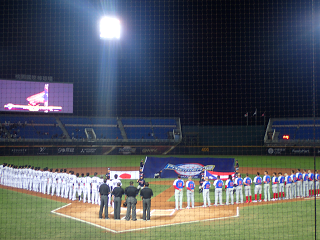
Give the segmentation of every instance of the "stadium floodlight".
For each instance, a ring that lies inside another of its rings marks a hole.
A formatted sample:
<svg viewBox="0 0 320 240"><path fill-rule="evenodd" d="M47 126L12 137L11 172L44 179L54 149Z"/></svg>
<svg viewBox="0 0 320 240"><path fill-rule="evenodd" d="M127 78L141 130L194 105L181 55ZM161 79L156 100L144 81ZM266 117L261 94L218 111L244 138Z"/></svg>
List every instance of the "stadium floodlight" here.
<svg viewBox="0 0 320 240"><path fill-rule="evenodd" d="M120 22L118 19L111 17L103 17L100 22L100 38L105 39L114 39L112 38L120 39Z"/></svg>

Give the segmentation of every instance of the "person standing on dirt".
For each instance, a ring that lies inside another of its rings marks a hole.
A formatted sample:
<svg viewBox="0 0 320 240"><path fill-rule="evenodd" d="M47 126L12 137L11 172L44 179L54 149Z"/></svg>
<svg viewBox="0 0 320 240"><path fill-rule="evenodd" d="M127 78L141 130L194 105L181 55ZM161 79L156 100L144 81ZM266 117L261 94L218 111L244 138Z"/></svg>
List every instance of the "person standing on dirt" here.
<svg viewBox="0 0 320 240"><path fill-rule="evenodd" d="M235 167L235 171L236 173L239 172L239 165L238 160L236 160Z"/></svg>
<svg viewBox="0 0 320 240"><path fill-rule="evenodd" d="M153 193L152 189L149 188L149 184L147 181L145 184L145 188L142 189L140 193L140 195L143 201L143 220L148 221L150 220L150 216L151 200L152 195L153 197Z"/></svg>
<svg viewBox="0 0 320 240"><path fill-rule="evenodd" d="M103 207L105 207L105 219L109 219L108 214L108 196L110 192L110 188L109 187L106 183L106 179L104 179L102 184L99 189L100 197L100 205L99 218L102 219Z"/></svg>
<svg viewBox="0 0 320 240"><path fill-rule="evenodd" d="M139 192L139 190L135 187L133 185L133 181L130 181L130 186L128 186L125 190L125 200L127 204L127 209L126 218L124 218L128 221L130 220L131 210L132 207L132 221L136 221L136 207L137 201L136 197Z"/></svg>
<svg viewBox="0 0 320 240"><path fill-rule="evenodd" d="M118 182L117 185L118 186L114 188L112 192L114 205L114 219L116 220L120 220L120 211L122 195L124 194L124 191L122 187L121 189L121 182Z"/></svg>

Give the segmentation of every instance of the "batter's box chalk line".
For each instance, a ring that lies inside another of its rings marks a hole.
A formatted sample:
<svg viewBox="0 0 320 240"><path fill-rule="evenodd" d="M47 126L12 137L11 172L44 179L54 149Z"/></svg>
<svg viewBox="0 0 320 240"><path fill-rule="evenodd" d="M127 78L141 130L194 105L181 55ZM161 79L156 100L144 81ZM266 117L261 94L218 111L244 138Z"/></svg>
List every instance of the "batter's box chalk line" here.
<svg viewBox="0 0 320 240"><path fill-rule="evenodd" d="M199 220L194 221L184 222L169 224L159 225L157 226L145 227L133 229L118 231L101 226L97 224L93 223L77 218L64 214L58 213L57 211L63 208L67 207L73 203L70 203L66 205L58 208L51 211L51 213L67 218L81 222L88 224L107 231L109 232L116 233L121 233L128 232L137 231L155 228L170 226L186 224L201 222L212 221L222 220L232 218L236 218L240 216L239 206L238 208L237 206L236 215L232 216L215 218L211 219ZM161 210L160 208L160 211L172 211L172 209L166 210ZM175 211L173 208L173 213L170 214L172 215ZM156 211L156 209L155 209L151 211Z"/></svg>

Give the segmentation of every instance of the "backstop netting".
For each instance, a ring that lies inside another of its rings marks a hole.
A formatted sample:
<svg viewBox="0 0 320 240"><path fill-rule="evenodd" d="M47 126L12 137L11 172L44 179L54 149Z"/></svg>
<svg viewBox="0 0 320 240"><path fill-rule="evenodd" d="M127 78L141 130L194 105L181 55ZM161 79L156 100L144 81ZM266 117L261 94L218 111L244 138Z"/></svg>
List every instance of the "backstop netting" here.
<svg viewBox="0 0 320 240"><path fill-rule="evenodd" d="M318 167L320 151L319 76L320 2L315 0L267 1L246 1L104 0L69 0L65 1L12 0L0 2L0 232L0 239L182 239L209 238L231 239L319 239L317 206L320 196Z"/></svg>

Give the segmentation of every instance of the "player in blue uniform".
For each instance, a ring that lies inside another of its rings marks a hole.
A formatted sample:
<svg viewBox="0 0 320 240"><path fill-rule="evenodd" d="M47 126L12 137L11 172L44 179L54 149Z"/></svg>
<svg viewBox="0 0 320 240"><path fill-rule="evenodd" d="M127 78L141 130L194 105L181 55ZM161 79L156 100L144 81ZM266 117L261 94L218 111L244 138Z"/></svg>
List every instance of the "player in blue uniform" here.
<svg viewBox="0 0 320 240"><path fill-rule="evenodd" d="M237 186L236 189L236 204L238 204L239 202L239 197L240 199L240 203L244 203L243 202L243 179L241 178L241 174L239 173L238 172L238 176L235 181Z"/></svg>
<svg viewBox="0 0 320 240"><path fill-rule="evenodd" d="M223 206L222 199L222 193L223 181L221 180L219 174L217 177L217 180L215 180L214 184L213 184L215 188L215 205L213 206L217 206L219 201L221 206L222 204Z"/></svg>
<svg viewBox="0 0 320 240"><path fill-rule="evenodd" d="M273 175L271 182L272 182L272 186L273 198L271 200L273 201L278 200L278 181L279 183L277 176L276 177L276 172L274 172Z"/></svg>
<svg viewBox="0 0 320 240"><path fill-rule="evenodd" d="M315 195L318 196L319 196L320 192L319 186L320 176L318 172L318 171L317 169L315 176Z"/></svg>
<svg viewBox="0 0 320 240"><path fill-rule="evenodd" d="M269 175L268 176L268 171L266 171L265 170L263 179L264 187L264 201L270 201L270 185L271 179Z"/></svg>
<svg viewBox="0 0 320 240"><path fill-rule="evenodd" d="M195 184L191 177L189 177L187 183L186 181L187 197L187 209L191 208L190 207L190 201L193 209L194 207L194 192Z"/></svg>
<svg viewBox="0 0 320 240"><path fill-rule="evenodd" d="M312 170L308 170L308 183L309 193L309 197L314 196L314 174L310 171Z"/></svg>
<svg viewBox="0 0 320 240"><path fill-rule="evenodd" d="M184 181L182 180L180 175L178 175L176 180L173 183L173 185L175 189L175 210L179 210L179 206L181 211L182 207L182 203L183 193Z"/></svg>
<svg viewBox="0 0 320 240"><path fill-rule="evenodd" d="M296 174L296 183L297 197L301 197L303 196L302 192L302 188L303 176L300 170L301 169L296 169L298 170Z"/></svg>
<svg viewBox="0 0 320 240"><path fill-rule="evenodd" d="M205 181L202 186L203 192L203 200L204 204L203 207L204 207L208 206L205 204L208 203L209 208L211 205L209 190L211 186L211 184L208 179L208 177L205 177Z"/></svg>
<svg viewBox="0 0 320 240"><path fill-rule="evenodd" d="M292 199L292 190L291 192L292 181L291 176L286 173L284 174L285 178L285 187L287 196L286 199Z"/></svg>
<svg viewBox="0 0 320 240"><path fill-rule="evenodd" d="M228 179L229 180L227 180L225 185L226 191L226 205L229 205L229 197L231 198L231 202L232 206L234 204L233 191L234 181L233 183L232 177L230 174Z"/></svg>
<svg viewBox="0 0 320 240"><path fill-rule="evenodd" d="M259 193L259 202L263 201L261 200L262 194L262 180L260 176L260 174L258 171L256 176L257 177L255 177L253 182L255 183L255 189L254 187L255 196L255 200L252 202L257 202L257 196Z"/></svg>
<svg viewBox="0 0 320 240"><path fill-rule="evenodd" d="M284 199L285 197L284 187L285 183L285 179L283 175L282 176L282 172L280 172L278 173L279 189L279 200Z"/></svg>
<svg viewBox="0 0 320 240"><path fill-rule="evenodd" d="M308 181L309 176L305 168L303 171L303 184L302 182L303 190L303 197L308 197L308 192L309 188Z"/></svg>
<svg viewBox="0 0 320 240"><path fill-rule="evenodd" d="M250 202L251 204L252 200L251 189L252 179L250 178L248 173L246 173L246 177L244 179L245 193L246 199L246 203L249 203ZM250 200L249 198L250 196Z"/></svg>
<svg viewBox="0 0 320 240"><path fill-rule="evenodd" d="M297 180L296 179L296 175L294 170L291 171L291 176L290 176L292 181L291 188L291 193L292 191L291 195L292 193L292 198L296 198L296 184Z"/></svg>

